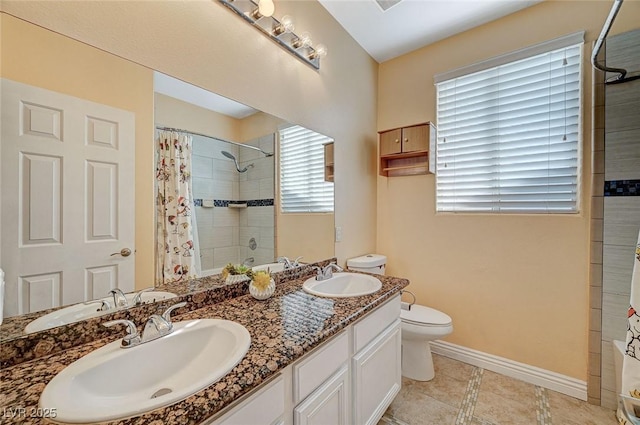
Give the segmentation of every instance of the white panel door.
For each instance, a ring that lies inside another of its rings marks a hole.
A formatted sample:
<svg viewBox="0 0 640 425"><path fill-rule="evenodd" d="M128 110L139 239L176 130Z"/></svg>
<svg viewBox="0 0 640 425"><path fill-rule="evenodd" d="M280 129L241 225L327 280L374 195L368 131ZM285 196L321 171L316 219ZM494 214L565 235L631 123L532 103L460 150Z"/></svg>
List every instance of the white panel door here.
<svg viewBox="0 0 640 425"><path fill-rule="evenodd" d="M83 301L107 295L107 291L117 286L126 292L134 289L134 256L110 255L128 247L134 253L134 174L135 118L133 113L5 79L2 79L1 182L1 237L0 266L6 273L5 317Z"/></svg>

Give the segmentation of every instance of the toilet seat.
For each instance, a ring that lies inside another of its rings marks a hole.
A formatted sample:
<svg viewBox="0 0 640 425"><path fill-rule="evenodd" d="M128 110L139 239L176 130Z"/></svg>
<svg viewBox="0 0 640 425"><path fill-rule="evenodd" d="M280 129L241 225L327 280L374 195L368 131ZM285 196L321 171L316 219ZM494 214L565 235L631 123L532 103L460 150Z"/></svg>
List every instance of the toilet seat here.
<svg viewBox="0 0 640 425"><path fill-rule="evenodd" d="M400 317L403 322L418 326L439 327L448 327L452 325L452 319L447 314L432 308L420 305L416 305L412 305L410 310L401 309Z"/></svg>

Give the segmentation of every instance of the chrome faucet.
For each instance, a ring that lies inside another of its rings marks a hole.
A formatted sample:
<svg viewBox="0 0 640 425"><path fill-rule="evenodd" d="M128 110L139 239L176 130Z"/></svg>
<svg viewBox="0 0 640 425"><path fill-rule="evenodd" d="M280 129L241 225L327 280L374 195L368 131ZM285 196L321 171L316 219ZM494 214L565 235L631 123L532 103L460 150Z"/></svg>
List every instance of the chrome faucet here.
<svg viewBox="0 0 640 425"><path fill-rule="evenodd" d="M161 315L153 314L155 315L150 316L145 325L144 331L141 338L141 343L148 342L170 334L173 330L173 325L171 321L171 313L177 309L186 306L187 302L181 302L170 307Z"/></svg>
<svg viewBox="0 0 640 425"><path fill-rule="evenodd" d="M154 287L149 287L139 291L134 297L132 301L132 305L134 306L138 306L143 304L142 299L142 295L145 291L146 292L150 291L154 289Z"/></svg>
<svg viewBox="0 0 640 425"><path fill-rule="evenodd" d="M318 271L315 280L320 281L329 279L333 277L333 271L340 272L344 270L335 263L331 263L326 266L322 268L318 266L313 266L314 269Z"/></svg>
<svg viewBox="0 0 640 425"><path fill-rule="evenodd" d="M127 335L122 339L121 348L130 348L159 338L170 334L173 330L173 325L170 319L171 314L175 309L186 306L187 302L181 302L170 307L161 315L153 314L147 321L142 335L140 335L135 324L129 320L114 320L102 324L106 327L111 327L115 325L122 324L127 325Z"/></svg>
<svg viewBox="0 0 640 425"><path fill-rule="evenodd" d="M242 265L247 266L249 267L253 265L255 261L254 257L247 257L249 258L245 258L242 264Z"/></svg>
<svg viewBox="0 0 640 425"><path fill-rule="evenodd" d="M299 260L303 258L302 256L296 257L293 261L289 259L289 258L285 256L281 256L276 259L276 262L280 263L284 263L284 268L285 270L294 268L299 266Z"/></svg>
<svg viewBox="0 0 640 425"><path fill-rule="evenodd" d="M113 289L108 292L113 296L114 304L114 308L127 307L128 305L127 299L125 295L122 290L118 288Z"/></svg>
<svg viewBox="0 0 640 425"><path fill-rule="evenodd" d="M105 300L104 300L98 299L100 300L93 300L84 302L83 305L88 305L100 303L101 304L99 308L98 307L96 311L106 311L110 309L111 307L109 303Z"/></svg>
<svg viewBox="0 0 640 425"><path fill-rule="evenodd" d="M114 320L102 324L106 327L111 327L115 325L122 324L127 325L127 335L122 339L121 344L121 348L128 348L136 346L141 343L141 338L136 326L135 323L129 320Z"/></svg>

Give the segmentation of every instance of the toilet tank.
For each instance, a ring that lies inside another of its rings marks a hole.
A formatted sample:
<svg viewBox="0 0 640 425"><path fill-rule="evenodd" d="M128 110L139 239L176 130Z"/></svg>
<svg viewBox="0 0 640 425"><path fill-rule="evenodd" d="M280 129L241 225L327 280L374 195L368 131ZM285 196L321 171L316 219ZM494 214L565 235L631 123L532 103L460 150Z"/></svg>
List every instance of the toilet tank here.
<svg viewBox="0 0 640 425"><path fill-rule="evenodd" d="M375 274L384 275L385 273L386 260L387 260L386 256L378 254L367 254L362 256L353 258L347 260L347 266L349 270L365 272Z"/></svg>

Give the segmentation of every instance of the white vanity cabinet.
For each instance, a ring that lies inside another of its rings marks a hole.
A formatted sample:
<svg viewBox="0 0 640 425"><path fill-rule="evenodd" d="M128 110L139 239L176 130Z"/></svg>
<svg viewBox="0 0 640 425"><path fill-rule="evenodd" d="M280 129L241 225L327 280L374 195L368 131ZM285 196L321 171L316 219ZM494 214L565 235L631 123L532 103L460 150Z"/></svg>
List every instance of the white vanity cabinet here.
<svg viewBox="0 0 640 425"><path fill-rule="evenodd" d="M396 296L300 359L284 369L277 378L255 391L228 411L207 424L218 425L376 425L401 388L401 358L400 297Z"/></svg>

